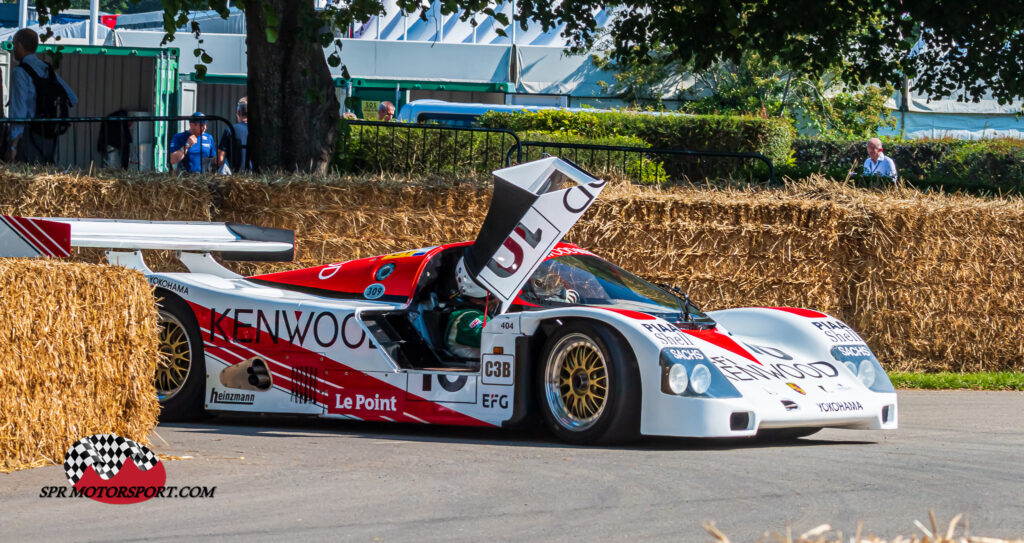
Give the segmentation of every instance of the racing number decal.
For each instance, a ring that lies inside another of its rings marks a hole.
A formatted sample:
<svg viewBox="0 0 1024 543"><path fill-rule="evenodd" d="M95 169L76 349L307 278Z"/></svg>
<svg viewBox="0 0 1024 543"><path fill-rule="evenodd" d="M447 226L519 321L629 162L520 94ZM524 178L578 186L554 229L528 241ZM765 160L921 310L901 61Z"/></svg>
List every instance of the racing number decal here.
<svg viewBox="0 0 1024 543"><path fill-rule="evenodd" d="M492 326L501 333L510 334L519 334L519 321L518 317L499 316L494 318L488 323L488 327Z"/></svg>
<svg viewBox="0 0 1024 543"><path fill-rule="evenodd" d="M514 369L513 356L509 355L484 355L482 363L482 383L486 385L508 385L510 386L514 384Z"/></svg>

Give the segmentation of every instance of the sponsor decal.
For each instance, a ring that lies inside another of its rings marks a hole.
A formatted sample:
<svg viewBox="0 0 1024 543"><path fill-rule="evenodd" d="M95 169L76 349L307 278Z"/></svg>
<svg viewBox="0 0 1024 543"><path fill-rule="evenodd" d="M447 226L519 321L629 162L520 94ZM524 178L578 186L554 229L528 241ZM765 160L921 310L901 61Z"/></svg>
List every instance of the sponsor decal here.
<svg viewBox="0 0 1024 543"><path fill-rule="evenodd" d="M182 295L187 296L189 295L188 287L159 277L150 277L148 282L152 285L159 288L163 288Z"/></svg>
<svg viewBox="0 0 1024 543"><path fill-rule="evenodd" d="M793 357L787 353L777 348L758 345L753 345L744 343L744 346L750 351L757 354L769 356L782 360L793 360Z"/></svg>
<svg viewBox="0 0 1024 543"><path fill-rule="evenodd" d="M852 358L869 358L873 355L867 345L841 345L834 348L841 356Z"/></svg>
<svg viewBox="0 0 1024 543"><path fill-rule="evenodd" d="M372 300L377 299L383 296L385 292L385 286L379 283L375 283L368 286L364 289L363 296L368 299Z"/></svg>
<svg viewBox="0 0 1024 543"><path fill-rule="evenodd" d="M350 313L343 318L341 328L341 335L343 343L350 349L357 349L366 344L371 350L376 348L372 341L367 341L367 336L364 330L355 321L355 313Z"/></svg>
<svg viewBox="0 0 1024 543"><path fill-rule="evenodd" d="M786 382L792 380L832 378L839 375L837 368L828 362L820 361L808 363L799 363L793 364L780 362L761 365L737 363L725 357L714 356L709 359L719 368L730 381L747 381L780 380Z"/></svg>
<svg viewBox="0 0 1024 543"><path fill-rule="evenodd" d="M395 263L388 263L378 268L374 276L375 280L380 281L384 280L391 275L395 268Z"/></svg>
<svg viewBox="0 0 1024 543"><path fill-rule="evenodd" d="M166 486L166 474L163 464L155 454L146 447L134 441L115 434L95 434L73 443L65 455L64 468L69 486L43 486L39 494L39 498L87 498L106 504L130 504L143 502L153 498L213 498L217 487L183 486Z"/></svg>
<svg viewBox="0 0 1024 543"><path fill-rule="evenodd" d="M663 323L645 323L641 325L661 346L668 346L693 345L692 341L687 334L680 332L679 329L671 325Z"/></svg>
<svg viewBox="0 0 1024 543"><path fill-rule="evenodd" d="M330 278L334 276L343 265L345 263L332 263L322 267L318 274L318 278L321 280L325 280Z"/></svg>
<svg viewBox="0 0 1024 543"><path fill-rule="evenodd" d="M474 278L502 301L502 311L507 308L542 261L548 257L559 241L594 201L606 184L604 180L596 180L555 158L548 159L495 171L495 194L515 188L516 198L511 200L509 212L519 216L512 220L508 217L490 213L469 253L470 272L476 274Z"/></svg>
<svg viewBox="0 0 1024 543"><path fill-rule="evenodd" d="M427 247L403 252L395 253L387 255L381 257L381 260L387 260L391 259L411 257L416 256L421 256L425 255L435 248L437 246Z"/></svg>
<svg viewBox="0 0 1024 543"><path fill-rule="evenodd" d="M238 308L216 309L211 307L209 327L211 339L215 341L219 335L225 339L238 343L260 343L265 333L275 345L282 339L300 346L313 342L321 347L330 347L336 343L341 333L341 326L333 313L325 311L279 310L268 311Z"/></svg>
<svg viewBox="0 0 1024 543"><path fill-rule="evenodd" d="M811 323L834 343L853 342L861 342L863 341L856 333L853 329L844 323L834 320L816 321Z"/></svg>
<svg viewBox="0 0 1024 543"><path fill-rule="evenodd" d="M596 256L594 253L578 247L559 247L552 250L549 254L548 258L556 258L561 256L578 255Z"/></svg>
<svg viewBox="0 0 1024 543"><path fill-rule="evenodd" d="M372 411L395 412L398 410L397 403L399 398L386 394L382 397L380 393L375 393L373 396L361 394L351 394L349 395L338 393L335 397L334 409Z"/></svg>
<svg viewBox="0 0 1024 543"><path fill-rule="evenodd" d="M841 402L834 402L816 403L821 412L840 412L863 411L863 407L858 401L845 401Z"/></svg>
<svg viewBox="0 0 1024 543"><path fill-rule="evenodd" d="M806 395L806 392L800 386L795 383L789 382L787 382L786 385L796 392L802 395Z"/></svg>
<svg viewBox="0 0 1024 543"><path fill-rule="evenodd" d="M255 398L255 393L242 393L230 391L218 391L214 386L211 391L209 403L216 404L253 405Z"/></svg>
<svg viewBox="0 0 1024 543"><path fill-rule="evenodd" d="M486 409L496 409L507 410L510 406L509 396L507 394L495 393L483 393L481 396L481 406Z"/></svg>
<svg viewBox="0 0 1024 543"><path fill-rule="evenodd" d="M669 353L674 359L678 360L701 361L706 361L707 359L703 352L698 349L685 349L681 348L679 349L669 349Z"/></svg>

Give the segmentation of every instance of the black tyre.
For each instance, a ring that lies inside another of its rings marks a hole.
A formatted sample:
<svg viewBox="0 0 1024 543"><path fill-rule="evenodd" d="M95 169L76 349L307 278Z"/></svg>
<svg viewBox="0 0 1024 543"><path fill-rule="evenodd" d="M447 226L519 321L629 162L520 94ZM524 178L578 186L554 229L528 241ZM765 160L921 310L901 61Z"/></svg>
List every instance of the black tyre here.
<svg viewBox="0 0 1024 543"><path fill-rule="evenodd" d="M161 408L160 420L164 422L198 420L204 416L203 403L206 375L205 360L202 341L194 315L186 303L175 295L165 294L158 304L160 331L159 347L160 358L154 380Z"/></svg>
<svg viewBox="0 0 1024 543"><path fill-rule="evenodd" d="M641 399L641 388L635 356L624 339L604 325L586 322L574 322L561 327L546 341L537 370L537 384L539 407L548 428L560 439L575 444L610 444L627 442L639 438Z"/></svg>
<svg viewBox="0 0 1024 543"><path fill-rule="evenodd" d="M756 439L762 442L782 442L793 441L800 438L812 435L822 430L820 427L808 427L804 428L788 428L762 429L757 432Z"/></svg>

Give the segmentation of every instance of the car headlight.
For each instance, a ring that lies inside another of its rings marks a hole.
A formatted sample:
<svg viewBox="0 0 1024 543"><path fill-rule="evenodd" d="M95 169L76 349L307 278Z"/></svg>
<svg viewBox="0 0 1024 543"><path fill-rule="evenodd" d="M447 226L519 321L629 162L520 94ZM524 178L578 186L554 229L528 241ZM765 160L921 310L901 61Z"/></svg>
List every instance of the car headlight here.
<svg viewBox="0 0 1024 543"><path fill-rule="evenodd" d="M711 372L707 365L699 364L693 368L690 378L691 386L694 393L701 395L706 393L711 384Z"/></svg>
<svg viewBox="0 0 1024 543"><path fill-rule="evenodd" d="M675 394L681 394L685 392L688 384L687 368L681 364L673 364L668 371L668 378L667 383L670 390Z"/></svg>
<svg viewBox="0 0 1024 543"><path fill-rule="evenodd" d="M729 398L738 398L742 396L722 373L717 369L700 349L691 347L679 347L663 349L660 356L662 379L661 391L667 394L692 397Z"/></svg>
<svg viewBox="0 0 1024 543"><path fill-rule="evenodd" d="M833 347L831 352L834 358L841 363L862 383L871 390L876 392L891 393L895 390L880 363L871 351L866 345L841 345Z"/></svg>
<svg viewBox="0 0 1024 543"><path fill-rule="evenodd" d="M858 367L857 375L860 381L866 386L870 388L874 383L876 379L876 372L871 360L869 359L863 359L860 363Z"/></svg>

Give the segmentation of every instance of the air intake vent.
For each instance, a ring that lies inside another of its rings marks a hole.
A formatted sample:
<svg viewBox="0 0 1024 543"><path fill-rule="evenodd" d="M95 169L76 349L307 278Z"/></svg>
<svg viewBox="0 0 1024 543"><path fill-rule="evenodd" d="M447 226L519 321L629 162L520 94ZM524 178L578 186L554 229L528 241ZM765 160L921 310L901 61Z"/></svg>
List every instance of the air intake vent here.
<svg viewBox="0 0 1024 543"><path fill-rule="evenodd" d="M885 405L882 410L882 417L883 423L888 423L891 421L892 413L892 405Z"/></svg>
<svg viewBox="0 0 1024 543"><path fill-rule="evenodd" d="M788 400L781 400L781 402L788 412L789 411L798 410L800 406L796 403L792 401Z"/></svg>
<svg viewBox="0 0 1024 543"><path fill-rule="evenodd" d="M736 431L747 430L750 425L750 412L733 412L730 417L730 426L731 430Z"/></svg>

